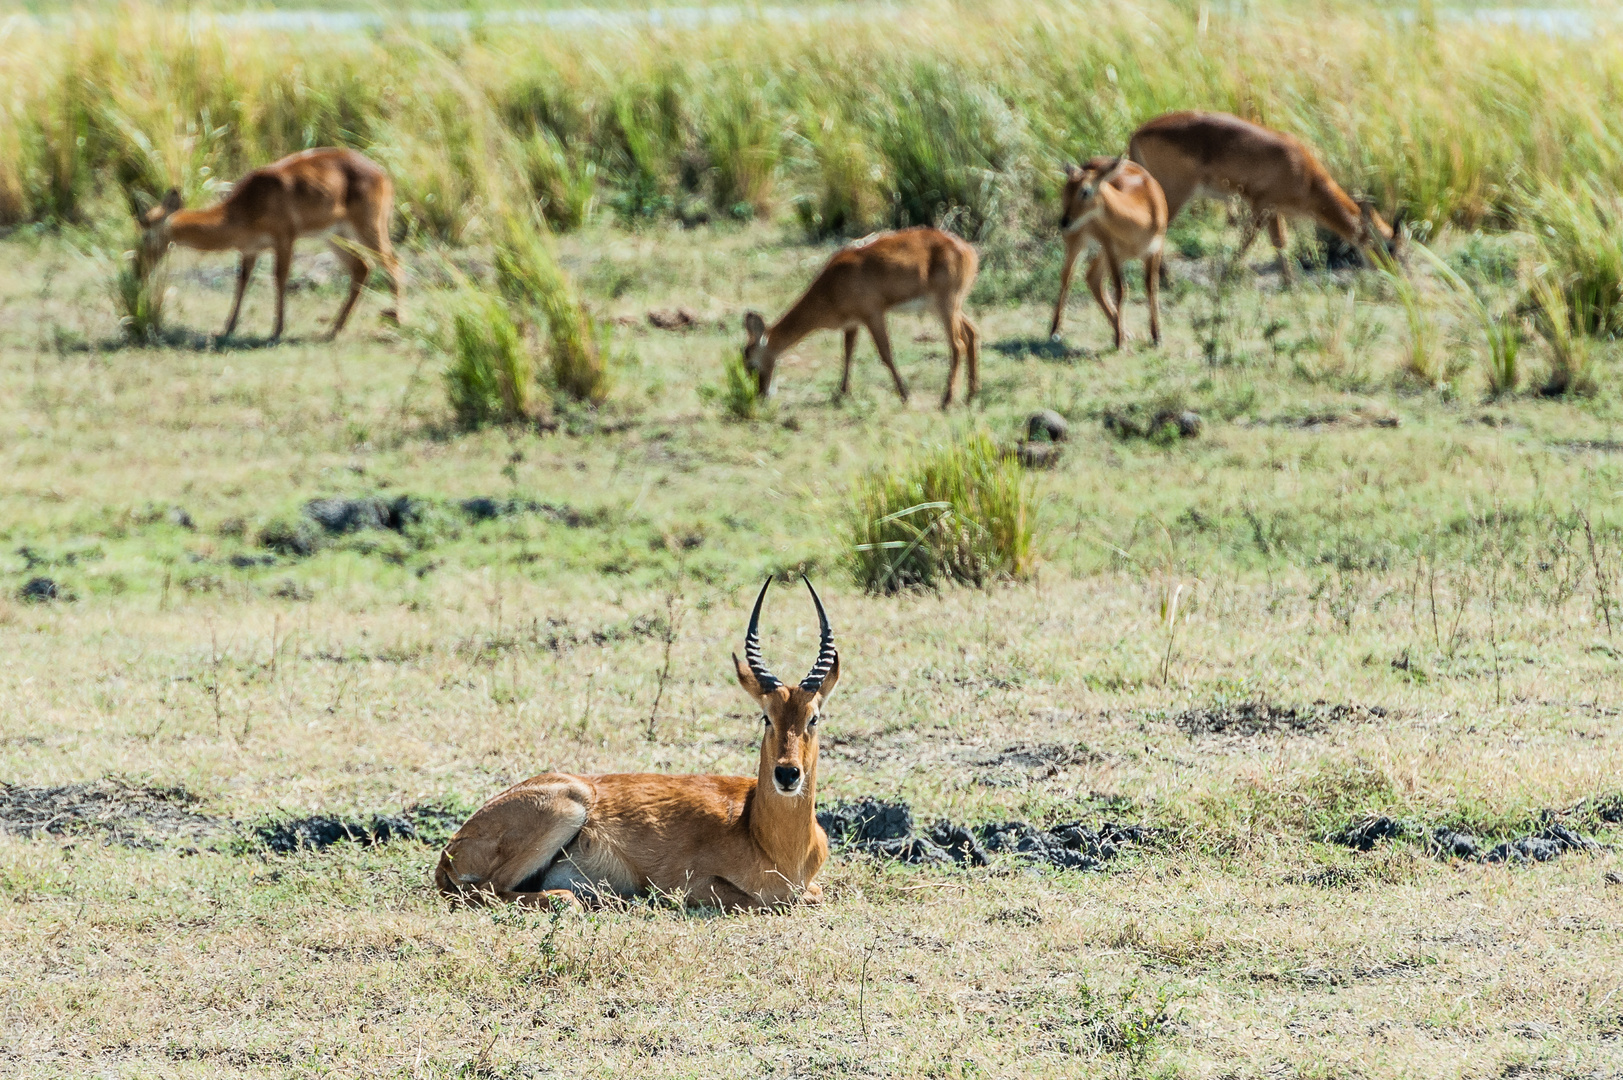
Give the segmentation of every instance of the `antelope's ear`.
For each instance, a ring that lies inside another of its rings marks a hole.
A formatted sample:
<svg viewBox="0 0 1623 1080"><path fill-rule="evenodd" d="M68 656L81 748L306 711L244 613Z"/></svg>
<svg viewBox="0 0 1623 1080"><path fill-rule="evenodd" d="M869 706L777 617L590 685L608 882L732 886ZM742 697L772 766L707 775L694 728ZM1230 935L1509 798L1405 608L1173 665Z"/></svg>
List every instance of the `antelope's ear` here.
<svg viewBox="0 0 1623 1080"><path fill-rule="evenodd" d="M1068 182L1077 182L1082 178L1083 172L1078 166L1072 163L1067 163L1065 167L1065 174Z"/></svg>
<svg viewBox="0 0 1623 1080"><path fill-rule="evenodd" d="M171 187L164 196L161 205L165 216L175 213L182 207L183 203L181 194L177 188Z"/></svg>
<svg viewBox="0 0 1623 1080"><path fill-rule="evenodd" d="M823 679L817 693L820 701L826 701L838 682L840 674L840 660L836 653L831 667Z"/></svg>
<svg viewBox="0 0 1623 1080"><path fill-rule="evenodd" d="M1118 156L1099 176L1096 182L1096 187L1101 187L1112 182L1121 174L1128 164L1128 158L1124 156Z"/></svg>
<svg viewBox="0 0 1623 1080"><path fill-rule="evenodd" d="M754 311L747 311L744 317L744 327L748 336L748 345L752 347L765 335L766 331L764 320L760 314Z"/></svg>
<svg viewBox="0 0 1623 1080"><path fill-rule="evenodd" d="M736 676L740 685L749 696L759 704L764 702L765 693L759 682L748 666L739 659L735 652L733 656Z"/></svg>

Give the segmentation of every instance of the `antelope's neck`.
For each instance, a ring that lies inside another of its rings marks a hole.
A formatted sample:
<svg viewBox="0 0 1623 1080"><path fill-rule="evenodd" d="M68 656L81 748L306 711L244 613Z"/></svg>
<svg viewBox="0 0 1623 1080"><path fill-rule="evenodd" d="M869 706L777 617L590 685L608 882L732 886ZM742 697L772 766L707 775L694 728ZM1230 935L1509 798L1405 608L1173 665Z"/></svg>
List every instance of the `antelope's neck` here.
<svg viewBox="0 0 1623 1080"><path fill-rule="evenodd" d="M749 826L753 840L782 873L795 878L801 874L813 850L816 825L815 812L816 774L815 767L806 775L802 793L794 797L783 796L775 787L769 766L763 765L758 779Z"/></svg>
<svg viewBox="0 0 1623 1080"><path fill-rule="evenodd" d="M228 227L223 204L194 210L180 210L171 215L168 222L170 239L173 243L200 250L223 250L240 246L239 231Z"/></svg>
<svg viewBox="0 0 1623 1080"><path fill-rule="evenodd" d="M811 299L811 293L807 292L768 331L766 340L768 351L773 357L777 357L813 332L821 329L830 328L826 320L820 317L824 314Z"/></svg>

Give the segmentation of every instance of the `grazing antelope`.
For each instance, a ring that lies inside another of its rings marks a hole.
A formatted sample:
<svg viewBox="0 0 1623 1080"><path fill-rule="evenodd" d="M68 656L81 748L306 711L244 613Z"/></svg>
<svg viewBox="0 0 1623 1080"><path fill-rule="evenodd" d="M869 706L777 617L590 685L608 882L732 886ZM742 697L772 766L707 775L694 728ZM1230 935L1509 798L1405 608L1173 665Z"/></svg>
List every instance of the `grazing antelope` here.
<svg viewBox="0 0 1623 1080"><path fill-rule="evenodd" d="M1060 225L1066 247L1060 288L1049 335L1057 337L1077 258L1086 247L1099 248L1085 273L1089 289L1113 327L1116 348L1124 343L1124 290L1122 264L1129 259L1143 259L1152 340L1160 344L1158 300L1159 271L1168 219L1167 205L1159 184L1148 171L1121 156L1093 158L1080 167L1068 166ZM1107 269L1111 276L1114 302L1105 297L1102 278Z"/></svg>
<svg viewBox="0 0 1623 1080"><path fill-rule="evenodd" d="M544 774L525 781L492 798L466 822L448 844L435 871L441 893L478 905L503 900L542 907L554 898L570 903L659 891L729 910L774 908L821 898L821 887L812 881L828 857L828 840L815 818L819 712L840 678L839 659L823 604L807 580L820 625L820 650L811 671L795 688L782 684L762 663L757 626L770 577L755 601L745 640L745 664L734 658L737 681L762 710L764 725L757 777Z"/></svg>
<svg viewBox="0 0 1623 1080"><path fill-rule="evenodd" d="M243 176L224 199L204 209L185 210L178 190L171 189L159 205L136 215L143 232L140 263L147 268L154 266L172 244L205 251L236 250L241 253L234 299L222 336L230 336L237 323L244 292L261 252L273 252L276 287L275 317L272 340L280 338L284 325L284 304L295 239L324 232L335 237L330 246L351 276L350 292L334 319L328 340L342 330L372 269L364 253L375 255L392 281L394 304L383 316L399 323L402 318L402 277L387 233L393 198L392 180L379 166L355 150L322 148L298 152Z"/></svg>
<svg viewBox="0 0 1623 1080"><path fill-rule="evenodd" d="M903 402L909 394L894 362L886 325L886 311L905 305L932 303L944 326L950 350L950 368L941 407L950 406L961 359L967 353L968 399L973 399L979 388L979 332L961 308L977 274L978 258L974 248L961 238L931 227L916 227L876 234L851 243L833 255L797 302L770 329L756 311L746 313L744 324L748 336L744 351L745 364L757 377L759 394L769 395L776 358L804 338L817 330L843 330L844 354L840 398L849 393L852 360L859 329L866 326Z"/></svg>
<svg viewBox="0 0 1623 1080"><path fill-rule="evenodd" d="M1367 205L1353 201L1332 178L1310 150L1298 138L1222 113L1188 111L1165 114L1141 126L1130 139L1129 156L1153 175L1164 190L1170 222L1190 199L1202 195L1219 198L1239 196L1251 207L1242 240L1230 266L1236 265L1265 226L1277 252L1284 280L1294 282L1294 271L1286 252L1286 216L1310 218L1358 248L1366 263L1371 263L1366 244L1373 236L1390 256L1398 253L1399 233Z"/></svg>

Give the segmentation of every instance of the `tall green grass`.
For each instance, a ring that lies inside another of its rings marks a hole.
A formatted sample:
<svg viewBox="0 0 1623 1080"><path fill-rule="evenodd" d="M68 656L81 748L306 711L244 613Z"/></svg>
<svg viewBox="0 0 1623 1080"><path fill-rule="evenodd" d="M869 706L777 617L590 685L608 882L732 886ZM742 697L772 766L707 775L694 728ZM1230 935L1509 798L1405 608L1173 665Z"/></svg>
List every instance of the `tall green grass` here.
<svg viewBox="0 0 1623 1080"><path fill-rule="evenodd" d="M983 430L924 454L898 469L882 468L870 472L856 483L847 510L847 530L854 573L858 583L873 592L888 593L910 588L933 588L950 581L979 586L1001 579L1023 579L1032 573L1035 557L1030 486L1025 471L1012 454L1006 453Z"/></svg>
<svg viewBox="0 0 1623 1080"><path fill-rule="evenodd" d="M391 27L381 34L295 34L212 23L204 6L180 11L137 1L40 24L17 19L0 29L0 223L78 220L119 185L157 192L177 183L194 195L282 154L322 143L354 146L378 158L395 174L400 215L410 234L449 241L492 240L496 193L539 200L555 228L573 228L604 206L633 224L708 203L724 212L766 213L793 203L816 232L857 232L879 224L942 221L972 236L1048 200L1058 161L1121 149L1137 123L1171 107L1230 109L1303 136L1347 188L1436 223L1511 225L1548 191L1576 191L1585 178L1619 176L1623 143L1623 32L1603 18L1583 41L1454 18L1421 33L1383 7L1346 0L1209 5L1166 0L953 3L922 0L904 20L854 5L786 34L780 22L748 19L725 27L653 27L610 34L508 26L499 34Z"/></svg>
<svg viewBox="0 0 1623 1080"><path fill-rule="evenodd" d="M557 263L543 228L514 211L502 215L501 237L496 250L496 275L501 291L511 304L532 315L535 322L544 327L549 343L551 377L554 388L571 399L597 404L606 399L612 384L603 332L582 306L569 279Z"/></svg>
<svg viewBox="0 0 1623 1080"><path fill-rule="evenodd" d="M459 423L468 427L525 420L530 414L534 376L532 360L519 327L500 298L471 286L461 291L452 308L450 326L441 344L449 359L443 374L449 401Z"/></svg>

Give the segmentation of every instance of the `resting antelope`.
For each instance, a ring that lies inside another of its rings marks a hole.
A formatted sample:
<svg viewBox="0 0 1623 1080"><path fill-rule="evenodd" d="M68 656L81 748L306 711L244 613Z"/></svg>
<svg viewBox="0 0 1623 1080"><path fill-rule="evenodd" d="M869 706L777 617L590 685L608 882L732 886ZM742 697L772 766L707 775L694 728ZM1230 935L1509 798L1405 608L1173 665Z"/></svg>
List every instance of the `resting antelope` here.
<svg viewBox="0 0 1623 1080"><path fill-rule="evenodd" d="M442 893L474 903L509 901L541 906L556 898L570 903L657 891L730 910L772 908L821 898L821 887L812 881L828 857L828 840L815 818L819 712L840 678L839 662L826 612L808 580L820 627L820 650L810 673L795 687L784 686L762 663L757 627L770 578L757 596L745 639L745 664L734 658L737 681L762 710L764 725L757 777L549 774L533 777L492 798L468 820L446 846L435 875Z"/></svg>
<svg viewBox="0 0 1623 1080"><path fill-rule="evenodd" d="M1169 222L1191 198L1202 195L1219 198L1238 195L1249 204L1250 212L1241 243L1230 264L1236 266L1264 226L1268 229L1285 281L1294 282L1294 270L1286 253L1286 216L1309 218L1353 244L1370 264L1367 242L1371 235L1380 241L1389 255L1397 255L1399 234L1366 204L1356 202L1333 180L1311 151L1298 138L1226 114L1188 111L1166 114L1141 126L1130 139L1128 155L1156 178L1165 193Z"/></svg>
<svg viewBox="0 0 1623 1080"><path fill-rule="evenodd" d="M903 402L909 394L894 362L886 324L886 311L904 305L931 303L943 323L950 351L950 367L941 407L950 406L961 359L967 353L968 398L973 399L979 388L979 341L977 328L961 310L976 275L979 258L970 243L933 227L916 227L877 234L851 243L833 255L797 302L769 329L758 312L747 312L744 322L748 336L744 351L745 364L756 376L760 395L769 395L777 357L808 335L819 330L843 330L844 352L840 398L849 393L852 360L859 329L866 326Z"/></svg>
<svg viewBox="0 0 1623 1080"><path fill-rule="evenodd" d="M233 304L221 336L229 336L235 328L246 287L261 252L273 252L276 293L273 341L283 333L285 296L295 240L301 236L328 233L336 237L331 246L351 277L349 294L335 317L328 339L342 330L372 269L364 252L375 256L391 279L395 305L383 315L397 322L402 319L402 276L387 233L394 195L391 179L378 165L354 150L324 148L301 151L245 175L215 205L195 210L182 209L180 192L171 188L159 205L136 217L143 230L140 265L150 269L174 244L205 251L238 250L240 259Z"/></svg>
<svg viewBox="0 0 1623 1080"><path fill-rule="evenodd" d="M1124 291L1122 264L1129 259L1143 259L1152 340L1159 345L1158 276L1168 219L1167 206L1159 184L1146 170L1122 157L1093 157L1081 167L1068 166L1060 225L1066 247L1060 290L1050 329L1051 337L1058 335L1076 261L1086 246L1099 248L1085 273L1088 287L1114 329L1115 346L1119 349L1124 341ZM1103 291L1103 275L1110 272L1114 302Z"/></svg>

